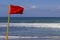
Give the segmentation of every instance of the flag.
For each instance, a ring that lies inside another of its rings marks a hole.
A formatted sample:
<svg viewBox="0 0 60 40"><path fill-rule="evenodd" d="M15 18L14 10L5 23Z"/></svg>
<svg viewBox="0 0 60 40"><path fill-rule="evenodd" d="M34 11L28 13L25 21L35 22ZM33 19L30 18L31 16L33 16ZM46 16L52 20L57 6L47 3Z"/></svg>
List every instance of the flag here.
<svg viewBox="0 0 60 40"><path fill-rule="evenodd" d="M8 10L10 10L10 14L23 14L24 8L20 6L12 5L10 5L10 9Z"/></svg>
<svg viewBox="0 0 60 40"><path fill-rule="evenodd" d="M8 32L10 24L10 14L23 14L24 8L20 6L12 5L9 6L8 17L8 23L6 31L6 40L8 40Z"/></svg>

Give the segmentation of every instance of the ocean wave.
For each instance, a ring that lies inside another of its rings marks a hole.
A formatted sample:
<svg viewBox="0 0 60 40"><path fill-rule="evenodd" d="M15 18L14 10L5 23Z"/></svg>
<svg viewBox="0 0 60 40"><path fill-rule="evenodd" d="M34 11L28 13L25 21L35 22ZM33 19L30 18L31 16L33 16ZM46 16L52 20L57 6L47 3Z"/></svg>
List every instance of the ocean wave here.
<svg viewBox="0 0 60 40"><path fill-rule="evenodd" d="M10 23L10 27L45 27L56 28L60 28L60 23ZM7 23L0 23L0 27L6 27L7 25Z"/></svg>
<svg viewBox="0 0 60 40"><path fill-rule="evenodd" d="M8 36L10 40L11 39L22 38L60 38L60 36L46 36L42 37L34 36ZM0 38L6 38L6 36L0 36Z"/></svg>

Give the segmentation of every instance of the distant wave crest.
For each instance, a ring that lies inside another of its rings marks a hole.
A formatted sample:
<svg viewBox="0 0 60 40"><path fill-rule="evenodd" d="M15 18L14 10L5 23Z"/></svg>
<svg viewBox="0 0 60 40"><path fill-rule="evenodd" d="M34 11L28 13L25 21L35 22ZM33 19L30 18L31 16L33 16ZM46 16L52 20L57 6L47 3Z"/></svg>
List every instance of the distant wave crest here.
<svg viewBox="0 0 60 40"><path fill-rule="evenodd" d="M60 23L10 23L10 27L47 27L56 28L60 28ZM6 27L7 25L7 23L0 23L0 27Z"/></svg>

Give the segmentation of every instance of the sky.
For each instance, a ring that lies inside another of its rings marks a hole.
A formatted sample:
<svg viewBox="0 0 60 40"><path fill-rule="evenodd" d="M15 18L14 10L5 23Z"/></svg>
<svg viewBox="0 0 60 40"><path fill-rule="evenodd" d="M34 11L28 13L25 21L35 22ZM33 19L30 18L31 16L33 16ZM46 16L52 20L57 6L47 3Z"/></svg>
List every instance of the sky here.
<svg viewBox="0 0 60 40"><path fill-rule="evenodd" d="M8 10L10 4L21 6L25 7L24 8L24 12L21 16L21 14L14 14L10 16L13 17L60 17L60 0L0 0L0 17L8 17L8 12L9 8Z"/></svg>

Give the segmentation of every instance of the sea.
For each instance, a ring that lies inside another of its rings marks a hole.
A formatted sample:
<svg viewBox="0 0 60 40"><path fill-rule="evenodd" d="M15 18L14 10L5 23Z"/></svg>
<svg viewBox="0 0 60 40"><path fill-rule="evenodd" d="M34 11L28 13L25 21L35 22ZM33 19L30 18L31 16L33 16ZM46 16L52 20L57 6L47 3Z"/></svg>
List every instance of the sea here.
<svg viewBox="0 0 60 40"><path fill-rule="evenodd" d="M10 40L60 40L60 17L10 17L10 24L8 32L9 31L8 35L9 39ZM6 30L8 23L8 17L0 17L0 40L6 40Z"/></svg>

